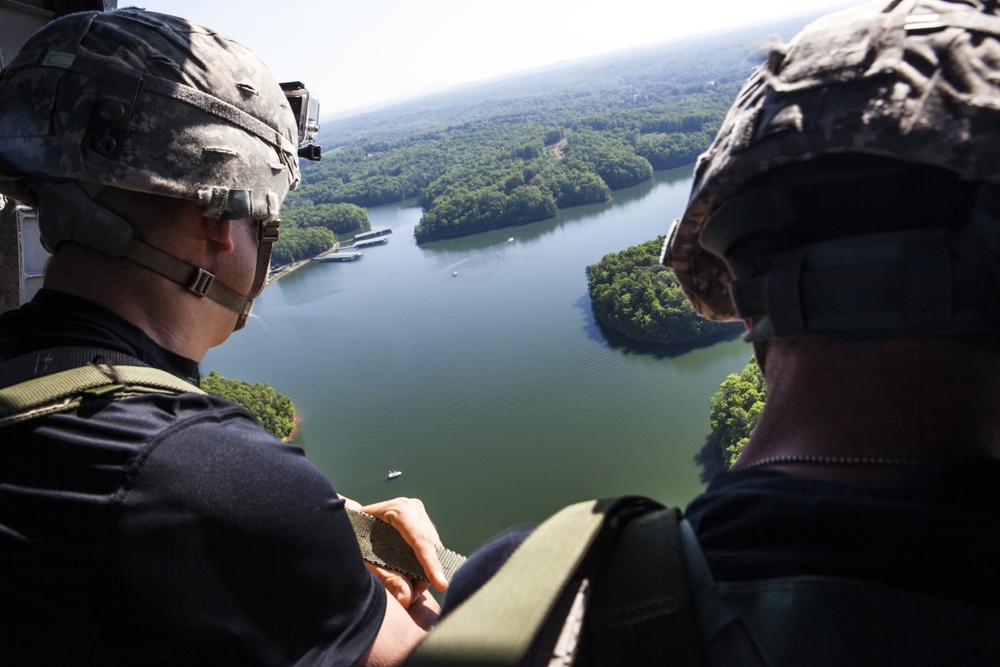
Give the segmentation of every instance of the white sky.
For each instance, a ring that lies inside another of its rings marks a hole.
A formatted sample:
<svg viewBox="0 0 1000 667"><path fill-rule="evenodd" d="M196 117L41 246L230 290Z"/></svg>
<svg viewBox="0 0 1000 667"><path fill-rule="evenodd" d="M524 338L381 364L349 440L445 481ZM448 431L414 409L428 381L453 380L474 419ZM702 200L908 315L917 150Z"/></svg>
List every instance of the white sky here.
<svg viewBox="0 0 1000 667"><path fill-rule="evenodd" d="M118 7L136 5L154 11L184 16L223 32L250 47L272 70L280 81L301 80L321 98L321 117L421 93L550 64L683 37L756 24L858 3L850 0L576 0L290 0L265 1L173 0L119 0Z"/></svg>

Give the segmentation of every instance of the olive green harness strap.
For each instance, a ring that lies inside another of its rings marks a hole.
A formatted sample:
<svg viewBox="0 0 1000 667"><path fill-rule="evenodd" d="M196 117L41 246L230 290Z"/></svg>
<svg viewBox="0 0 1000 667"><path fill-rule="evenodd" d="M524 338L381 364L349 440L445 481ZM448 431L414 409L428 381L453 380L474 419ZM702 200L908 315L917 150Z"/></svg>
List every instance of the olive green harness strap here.
<svg viewBox="0 0 1000 667"><path fill-rule="evenodd" d="M355 531L364 560L375 565L387 568L425 582L429 580L412 549L391 525L369 514L348 509L347 514ZM455 572L466 561L465 557L438 544L436 548L437 555L447 580L451 580Z"/></svg>
<svg viewBox="0 0 1000 667"><path fill-rule="evenodd" d="M491 665L517 665L528 649L603 525L606 517L595 500L567 506L537 528L520 546L494 576L478 591L457 609L440 621L406 662L406 666Z"/></svg>
<svg viewBox="0 0 1000 667"><path fill-rule="evenodd" d="M568 506L548 519L532 533L483 587L440 622L405 663L408 667L438 665L517 666L528 656L530 664L571 665L574 659L576 641L563 642L567 635L578 632L588 587L586 572L589 558L607 548L620 527L632 518L662 506L643 498L623 497L601 501L588 501ZM627 622L661 616L659 608L666 599L671 612L683 611L687 619L686 629L693 627L694 609L676 604L669 598L682 595L690 602L682 569L677 577L662 577L662 567L672 567L681 558L675 514L674 521L664 526L667 549L657 549L656 556L666 558L666 562L627 564L628 568L643 570L647 580L661 578L668 583L652 583L654 601L653 609L645 607L647 591L640 585L617 599L616 620ZM553 649L533 645L541 634L552 630L546 623L556 608L569 607L569 616ZM661 655L648 651L650 642L668 651L667 639L657 642L646 634L644 646L636 647L635 655ZM696 630L684 639L699 653L700 641ZM661 625L653 638L663 637ZM626 660L615 664L631 664Z"/></svg>
<svg viewBox="0 0 1000 667"><path fill-rule="evenodd" d="M90 364L30 379L0 390L0 426L16 423L50 414L72 410L89 400L100 399L115 399L146 393L206 393L199 388L164 371L146 366L114 366L106 364Z"/></svg>
<svg viewBox="0 0 1000 667"><path fill-rule="evenodd" d="M0 363L0 427L60 412L70 411L91 400L114 400L142 394L206 394L202 389L163 370L143 365L129 365L143 362L124 354L96 348L68 347L41 351ZM427 577L412 550L392 527L364 513L347 511L364 557L369 562L426 581ZM439 545L437 552L448 581L466 558ZM65 369L43 375L50 367ZM93 363L89 361L95 358L108 363ZM86 364L67 368L75 363Z"/></svg>

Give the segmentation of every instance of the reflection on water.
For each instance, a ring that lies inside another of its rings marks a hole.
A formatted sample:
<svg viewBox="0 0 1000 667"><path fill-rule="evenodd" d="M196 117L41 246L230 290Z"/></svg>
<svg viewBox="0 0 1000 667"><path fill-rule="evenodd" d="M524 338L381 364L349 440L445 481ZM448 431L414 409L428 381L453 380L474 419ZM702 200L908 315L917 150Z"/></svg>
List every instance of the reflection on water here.
<svg viewBox="0 0 1000 667"><path fill-rule="evenodd" d="M734 322L724 331L714 336L696 341L682 342L671 344L664 344L634 340L617 331L609 328L597 321L593 314L589 294L584 296L575 304L584 312L586 319L584 329L587 336L593 340L606 343L610 349L617 350L624 354L634 354L650 356L657 359L675 358L685 355L695 350L712 347L721 342L734 340L741 337L746 330L742 323Z"/></svg>
<svg viewBox="0 0 1000 667"><path fill-rule="evenodd" d="M592 318L584 270L605 255L661 236L685 205L690 186L690 167L656 174L655 181L616 193L614 202L571 209L548 221L416 246L412 236L421 212L411 201L369 210L372 229L393 228L388 244L365 249L363 259L350 263L311 263L268 288L257 302L258 319L208 356L202 368L252 382L267 381L293 398L302 420L300 444L341 493L365 503L403 494L424 499L448 545L466 553L507 526L540 519L575 500L633 493L648 495L668 503L684 504L703 487L698 457L708 431L708 400L727 374L740 371L752 353L736 336L707 345L667 348L639 345L602 331ZM403 470L401 477L386 482L388 469Z"/></svg>

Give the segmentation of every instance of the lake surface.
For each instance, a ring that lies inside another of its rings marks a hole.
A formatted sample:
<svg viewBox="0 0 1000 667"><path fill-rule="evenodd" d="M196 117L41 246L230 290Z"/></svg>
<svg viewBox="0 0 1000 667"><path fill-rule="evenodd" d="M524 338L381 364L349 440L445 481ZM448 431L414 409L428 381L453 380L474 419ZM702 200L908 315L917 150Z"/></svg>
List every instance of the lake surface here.
<svg viewBox="0 0 1000 667"><path fill-rule="evenodd" d="M741 370L753 353L737 336L693 349L667 349L630 344L601 330L593 321L584 269L606 255L663 235L688 200L691 167L656 173L653 182L616 193L612 203L574 208L549 221L417 246L412 235L421 213L413 201L369 209L372 229L393 228L388 244L365 249L363 259L349 263L312 262L265 289L245 330L208 354L201 369L250 382L267 382L293 399L302 421L297 442L342 494L366 504L402 494L423 499L447 546L467 554L507 526L542 519L569 502L634 492L682 506L703 488L697 456L709 431L709 398L728 374ZM385 480L389 469L403 470L401 478Z"/></svg>

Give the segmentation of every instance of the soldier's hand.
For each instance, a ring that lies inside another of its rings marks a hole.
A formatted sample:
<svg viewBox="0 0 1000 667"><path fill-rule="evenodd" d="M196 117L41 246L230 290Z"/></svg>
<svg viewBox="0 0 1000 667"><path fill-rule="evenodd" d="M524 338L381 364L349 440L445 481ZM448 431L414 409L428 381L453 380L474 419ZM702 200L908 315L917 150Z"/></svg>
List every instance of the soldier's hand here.
<svg viewBox="0 0 1000 667"><path fill-rule="evenodd" d="M404 540L413 550L427 577L436 590L444 591L448 584L435 549L441 544L441 540L422 503L419 499L401 497L362 507L355 502L345 499L348 507L367 513L387 523L400 533ZM368 563L369 569L380 579L387 590L406 609L428 589L429 583L419 580L414 580L403 574Z"/></svg>

